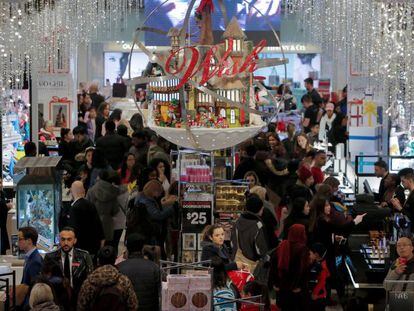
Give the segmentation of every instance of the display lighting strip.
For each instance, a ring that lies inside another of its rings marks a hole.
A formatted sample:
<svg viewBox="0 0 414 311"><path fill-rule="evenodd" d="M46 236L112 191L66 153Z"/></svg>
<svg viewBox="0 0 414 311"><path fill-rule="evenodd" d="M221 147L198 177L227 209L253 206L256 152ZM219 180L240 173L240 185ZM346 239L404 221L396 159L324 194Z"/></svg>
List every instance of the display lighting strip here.
<svg viewBox="0 0 414 311"><path fill-rule="evenodd" d="M319 44L326 54L331 56L334 62L346 58L350 61L351 72L368 77L370 85L384 94L389 108L392 103L397 102L398 117L393 120L395 126L399 126L403 131L410 131L413 124L414 100L414 40L414 0L379 0L375 1L369 0L284 0L284 14L296 14L299 18L299 26L306 34L305 38L311 43Z"/></svg>
<svg viewBox="0 0 414 311"><path fill-rule="evenodd" d="M26 77L33 70L56 73L69 71L69 60L76 51L79 44L88 42L98 37L108 39L120 33L126 26L127 16L137 10L142 2L137 0L42 0L10 1L0 0L0 90L9 88L18 89L22 87Z"/></svg>

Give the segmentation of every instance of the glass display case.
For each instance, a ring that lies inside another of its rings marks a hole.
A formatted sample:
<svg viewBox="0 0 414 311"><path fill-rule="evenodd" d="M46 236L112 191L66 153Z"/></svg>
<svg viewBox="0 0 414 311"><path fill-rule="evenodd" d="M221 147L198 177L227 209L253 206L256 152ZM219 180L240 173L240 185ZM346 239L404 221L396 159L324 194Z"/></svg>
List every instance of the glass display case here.
<svg viewBox="0 0 414 311"><path fill-rule="evenodd" d="M54 170L61 157L42 157L38 158L24 158L17 163L16 167L21 168L26 168L28 173L18 182L16 187L17 217L17 228L28 226L34 227L38 232L38 246L45 250L50 250L57 241L58 235L58 219L61 207L61 184L58 180L58 173Z"/></svg>
<svg viewBox="0 0 414 311"><path fill-rule="evenodd" d="M37 229L39 236L39 242L48 248L56 242L56 238L58 234L58 217L60 210L60 183L55 183L54 178L43 176L44 177L28 175L22 178L17 187L17 209L18 227L30 226Z"/></svg>

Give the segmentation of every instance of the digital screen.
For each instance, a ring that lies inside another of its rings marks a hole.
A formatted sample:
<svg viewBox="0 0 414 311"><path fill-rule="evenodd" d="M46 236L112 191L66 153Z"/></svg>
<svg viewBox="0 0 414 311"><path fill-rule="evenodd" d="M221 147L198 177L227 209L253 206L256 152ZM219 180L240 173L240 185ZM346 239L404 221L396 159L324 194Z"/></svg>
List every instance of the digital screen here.
<svg viewBox="0 0 414 311"><path fill-rule="evenodd" d="M280 0L251 0L247 1L239 0L224 0L223 2L228 20L235 16L238 20L240 26L246 33L250 41L254 36L249 37L249 32L270 32L271 30L268 24L269 22L276 31L280 31L281 15L281 9ZM147 20L146 26L160 29L167 32L172 27L182 27L185 16L188 8L189 0L174 0L166 3L153 13L153 15ZM212 24L213 32L221 32L225 30L223 14L217 0L213 0L214 8L212 15ZM166 46L170 45L169 39L166 35L162 35L151 32L145 32L145 41L146 45L155 46ZM199 29L194 16L200 1L196 1L192 13L191 11L188 30L191 36L193 42L197 42L199 34ZM145 11L146 17L165 0L154 0L146 2ZM215 38L221 38L215 33Z"/></svg>
<svg viewBox="0 0 414 311"><path fill-rule="evenodd" d="M414 158L412 157L406 157L408 158L401 157L393 158L392 156L391 160L390 171L395 172L397 172L404 168L413 168L414 166Z"/></svg>
<svg viewBox="0 0 414 311"><path fill-rule="evenodd" d="M303 80L309 77L319 77L321 68L321 63L320 54L284 54L288 61L286 65L286 77L292 84L291 89L296 88L304 88ZM265 84L270 86L275 85L280 85L285 80L285 67L281 64L280 66L263 68L256 70L254 74L257 76L262 76L266 77ZM260 53L258 57L264 59L271 58L283 58L282 53ZM315 79L315 87L318 87L318 79Z"/></svg>
<svg viewBox="0 0 414 311"><path fill-rule="evenodd" d="M105 81L109 79L110 84L116 83L117 79L121 78L125 80L129 78L129 70L128 66L129 62L129 52L105 52L104 55L104 71ZM142 75L142 72L146 67L148 63L148 58L146 54L141 52L135 52L132 54L131 65L131 78L137 77Z"/></svg>

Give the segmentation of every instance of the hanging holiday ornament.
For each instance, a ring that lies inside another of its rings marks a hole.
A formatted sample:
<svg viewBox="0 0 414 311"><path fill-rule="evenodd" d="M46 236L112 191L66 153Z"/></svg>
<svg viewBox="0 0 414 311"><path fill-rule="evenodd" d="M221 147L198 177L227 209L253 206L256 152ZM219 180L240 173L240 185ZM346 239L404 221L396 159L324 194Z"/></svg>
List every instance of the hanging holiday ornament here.
<svg viewBox="0 0 414 311"><path fill-rule="evenodd" d="M263 118L272 119L273 115L258 110L255 93L255 89L265 91L276 114L279 104L273 96L253 74L257 69L281 65L285 65L285 80L287 58L260 59L259 54L267 44L264 39L255 46L247 38L235 16L227 23L220 43L214 43L211 16L215 10L212 0L201 0L196 12L200 31L198 44L191 44L192 34L188 33L189 19L196 0L190 0L182 28L172 28L167 31L145 27L146 21L165 4L168 0L160 5L149 14L141 27L137 29L130 56L136 44L147 55L159 74L145 77L130 77L131 57L129 67L129 84L132 92L136 84L148 83L149 99L149 110L147 124L159 135L179 146L209 151L231 147L250 138L267 125ZM168 36L171 41L171 50L151 53L144 44L139 40L141 31L150 31ZM219 4L223 17L228 15L220 0ZM272 25L268 24L280 46L280 41ZM264 15L249 1L245 1L262 16Z"/></svg>

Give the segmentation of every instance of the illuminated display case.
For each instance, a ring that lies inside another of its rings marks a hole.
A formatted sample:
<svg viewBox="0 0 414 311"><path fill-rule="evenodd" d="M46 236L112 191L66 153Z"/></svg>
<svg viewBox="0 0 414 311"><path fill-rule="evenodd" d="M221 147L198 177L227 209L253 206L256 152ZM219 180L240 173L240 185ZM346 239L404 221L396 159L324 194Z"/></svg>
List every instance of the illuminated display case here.
<svg viewBox="0 0 414 311"><path fill-rule="evenodd" d="M18 162L17 166L27 168L28 173L18 182L16 189L17 213L17 224L18 228L26 226L34 227L38 231L39 237L38 243L41 248L50 250L57 241L58 233L58 219L61 208L61 184L58 180L57 174L54 168L60 160L60 157L46 157L44 158L25 158Z"/></svg>

